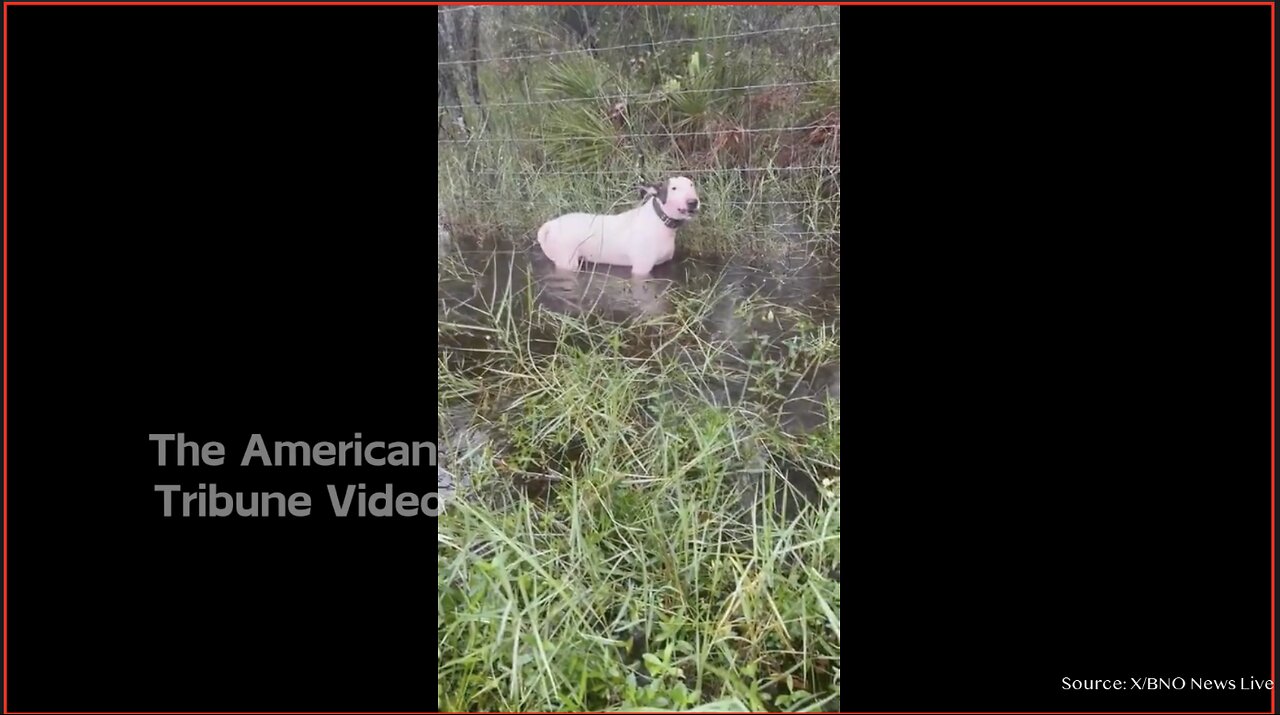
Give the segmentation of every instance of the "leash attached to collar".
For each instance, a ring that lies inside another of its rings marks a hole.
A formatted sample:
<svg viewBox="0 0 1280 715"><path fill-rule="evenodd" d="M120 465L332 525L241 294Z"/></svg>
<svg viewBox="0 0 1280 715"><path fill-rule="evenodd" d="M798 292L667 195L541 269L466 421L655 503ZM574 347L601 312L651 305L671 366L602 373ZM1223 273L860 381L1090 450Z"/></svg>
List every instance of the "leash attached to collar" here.
<svg viewBox="0 0 1280 715"><path fill-rule="evenodd" d="M652 200L652 204L657 215L665 226L672 229L676 229L682 226L685 222L685 220L670 218L662 209L658 201L656 195Z"/></svg>

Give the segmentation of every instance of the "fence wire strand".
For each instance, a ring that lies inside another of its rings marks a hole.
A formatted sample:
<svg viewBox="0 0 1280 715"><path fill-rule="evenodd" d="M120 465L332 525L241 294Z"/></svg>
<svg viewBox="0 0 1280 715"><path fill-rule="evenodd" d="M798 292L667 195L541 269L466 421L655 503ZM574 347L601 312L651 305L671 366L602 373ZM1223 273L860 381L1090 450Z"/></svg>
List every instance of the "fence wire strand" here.
<svg viewBox="0 0 1280 715"><path fill-rule="evenodd" d="M763 200L753 201L749 200L741 201L717 201L715 206L750 206L773 205L813 205L825 203L835 203L835 199L830 198L826 199L798 200ZM467 198L467 204L489 204L520 205L524 203L536 203L532 200L492 199L481 199Z"/></svg>
<svg viewBox="0 0 1280 715"><path fill-rule="evenodd" d="M814 25L769 29L710 36L700 36L648 42L599 48L586 48L555 51L545 53L462 60L454 60L438 62L438 66L452 66L493 62L512 61L549 58L569 54L577 54L639 48L646 48L669 44L693 42L701 42L782 32L794 32L833 27L837 27L839 23L823 23Z"/></svg>
<svg viewBox="0 0 1280 715"><path fill-rule="evenodd" d="M748 167L695 168L679 169L683 175L699 174L720 174L751 171L762 172L793 171L820 171L839 173L840 169L839 165L832 164L828 165L781 166L773 167L766 166ZM560 171L548 172L533 170L517 172L541 177L554 176L591 177L601 175L636 175L637 169L604 169L573 171ZM469 173L473 176L508 176L516 172L501 170L477 170ZM648 167L656 170L658 167Z"/></svg>
<svg viewBox="0 0 1280 715"><path fill-rule="evenodd" d="M665 132L646 134L628 134L618 135L612 138L635 140L655 138L669 138L687 136L703 136L733 134L746 134L799 131L815 131L825 129L838 129L840 125L810 125L806 126L778 127L769 128L713 130L686 132ZM500 138L481 137L466 139L437 139L438 143L444 144L499 143L542 142L547 141L577 141L598 140L606 138L602 136L553 136L548 137Z"/></svg>
<svg viewBox="0 0 1280 715"><path fill-rule="evenodd" d="M839 83L838 79L802 81L714 88L672 90L668 91L662 90L645 93L602 95L593 97L511 102L485 103L484 108L538 106L579 102L589 102L622 99L638 99L642 100L659 99L674 95L757 90L784 87L795 87ZM476 105L455 104L457 105L437 105L438 109L470 109Z"/></svg>

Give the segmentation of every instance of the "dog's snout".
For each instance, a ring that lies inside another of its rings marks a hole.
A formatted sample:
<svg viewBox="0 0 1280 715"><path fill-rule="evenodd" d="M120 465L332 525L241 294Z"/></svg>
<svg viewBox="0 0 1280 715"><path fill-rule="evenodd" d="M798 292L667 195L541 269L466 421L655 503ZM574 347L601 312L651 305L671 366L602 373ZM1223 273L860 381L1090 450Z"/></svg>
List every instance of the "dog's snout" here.
<svg viewBox="0 0 1280 715"><path fill-rule="evenodd" d="M699 205L699 199L689 199L687 202L689 209L697 209Z"/></svg>

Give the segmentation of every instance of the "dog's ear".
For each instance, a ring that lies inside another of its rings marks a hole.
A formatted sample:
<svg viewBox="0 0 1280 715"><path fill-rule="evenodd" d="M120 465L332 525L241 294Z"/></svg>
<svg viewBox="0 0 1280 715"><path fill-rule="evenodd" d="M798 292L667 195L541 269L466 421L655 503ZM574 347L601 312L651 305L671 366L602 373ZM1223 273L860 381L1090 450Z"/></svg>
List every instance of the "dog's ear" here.
<svg viewBox="0 0 1280 715"><path fill-rule="evenodd" d="M640 195L640 199L642 202L657 194L657 186L653 184L644 184L638 187Z"/></svg>

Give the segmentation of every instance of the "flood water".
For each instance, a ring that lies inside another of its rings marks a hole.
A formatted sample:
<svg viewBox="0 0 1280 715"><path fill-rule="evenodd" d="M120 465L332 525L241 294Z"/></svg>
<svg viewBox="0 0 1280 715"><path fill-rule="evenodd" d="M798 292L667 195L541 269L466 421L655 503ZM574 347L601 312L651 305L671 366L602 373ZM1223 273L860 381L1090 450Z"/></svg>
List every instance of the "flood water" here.
<svg viewBox="0 0 1280 715"><path fill-rule="evenodd" d="M439 331L439 358L459 370L485 361L489 344L485 322L493 322L493 307L503 295L522 296L506 302L501 320L519 323L535 310L620 324L671 315L676 301L694 296L707 301L697 315L696 334L725 347L714 359L734 363L686 397L723 407L748 405L757 413L767 412L784 433L802 435L823 425L840 399L839 337L840 292L838 263L806 256L786 259L719 259L678 255L645 278L633 278L628 268L586 265L577 273L559 272L534 244L504 240L458 245L442 230L440 238L441 267L438 273L438 322L451 328ZM490 416L456 406L440 414L440 492L448 501L457 489L466 486L467 459L501 443ZM816 332L833 344L831 360L802 365L761 389L757 369L741 367L747 355L782 365L799 340ZM628 347L639 357L658 346L644 329L627 332ZM554 350L553 343L540 344L536 331L530 335L530 351ZM815 493L816 484L801 484L802 492ZM758 307L743 314L744 303ZM785 464L777 469L784 475L789 471Z"/></svg>

